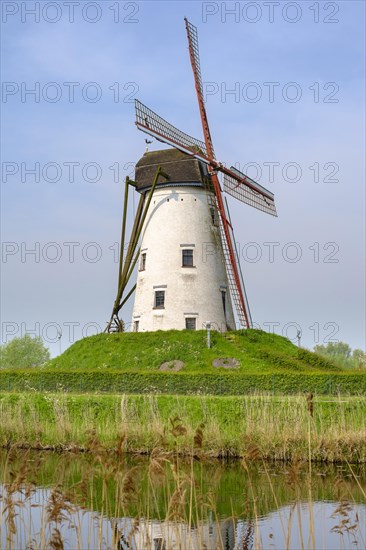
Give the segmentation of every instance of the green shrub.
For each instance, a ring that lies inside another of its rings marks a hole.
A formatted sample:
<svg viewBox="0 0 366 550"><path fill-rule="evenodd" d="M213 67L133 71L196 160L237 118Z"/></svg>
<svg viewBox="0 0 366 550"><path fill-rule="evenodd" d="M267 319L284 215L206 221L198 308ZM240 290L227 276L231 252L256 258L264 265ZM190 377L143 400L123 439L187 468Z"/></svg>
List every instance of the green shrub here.
<svg viewBox="0 0 366 550"><path fill-rule="evenodd" d="M293 358L287 354L279 352L273 351L271 349L263 348L257 351L257 356L260 358L265 360L275 367L283 368L288 369L295 371L303 370L303 366L300 361L295 358Z"/></svg>
<svg viewBox="0 0 366 550"><path fill-rule="evenodd" d="M320 370L342 371L340 367L333 362L326 358L318 354L309 351L303 348L298 348L298 358L308 365L316 368Z"/></svg>
<svg viewBox="0 0 366 550"><path fill-rule="evenodd" d="M87 371L23 370L12 371L6 370L0 372L0 391L59 391L81 393L81 392L181 394L234 395L243 395L255 392L272 392L280 394L290 394L302 392L313 392L319 394L332 394L341 393L366 395L366 374L357 372L323 373L312 371L306 373L298 372L277 371L273 373L255 374L246 374L231 372L221 372L196 374L182 371L174 373L168 372L134 372L91 370Z"/></svg>

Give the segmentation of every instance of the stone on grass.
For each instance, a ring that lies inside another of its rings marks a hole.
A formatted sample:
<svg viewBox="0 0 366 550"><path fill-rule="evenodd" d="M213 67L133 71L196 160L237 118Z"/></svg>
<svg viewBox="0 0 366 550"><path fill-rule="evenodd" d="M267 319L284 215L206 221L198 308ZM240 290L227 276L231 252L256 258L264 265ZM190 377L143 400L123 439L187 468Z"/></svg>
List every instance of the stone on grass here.
<svg viewBox="0 0 366 550"><path fill-rule="evenodd" d="M185 365L184 361L178 360L171 360L173 361L168 361L161 364L159 370L164 371L172 371L176 372L181 370Z"/></svg>
<svg viewBox="0 0 366 550"><path fill-rule="evenodd" d="M213 367L222 367L228 369L238 368L240 365L240 361L235 358L232 358L229 357L225 358L218 358L214 359L212 363Z"/></svg>

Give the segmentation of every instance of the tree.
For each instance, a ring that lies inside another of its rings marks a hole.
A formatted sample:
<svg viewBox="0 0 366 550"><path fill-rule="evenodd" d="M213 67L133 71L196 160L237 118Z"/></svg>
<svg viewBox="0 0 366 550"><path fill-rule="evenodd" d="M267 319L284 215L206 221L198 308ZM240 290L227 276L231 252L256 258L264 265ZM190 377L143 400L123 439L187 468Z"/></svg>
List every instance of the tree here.
<svg viewBox="0 0 366 550"><path fill-rule="evenodd" d="M314 347L314 351L319 354L333 361L339 365L345 367L361 367L365 366L366 362L366 354L362 350L358 349L352 351L351 347L347 343L341 342L330 342L326 345L318 345Z"/></svg>
<svg viewBox="0 0 366 550"><path fill-rule="evenodd" d="M23 337L15 338L9 342L1 346L0 347L0 364L1 368L27 368L36 366L40 366L50 359L50 355L49 350L45 347L41 337L32 337L26 333Z"/></svg>
<svg viewBox="0 0 366 550"><path fill-rule="evenodd" d="M319 345L315 346L314 351L319 354L329 357L335 357L341 359L346 359L350 357L351 353L351 349L349 345L343 342L330 342L326 345Z"/></svg>
<svg viewBox="0 0 366 550"><path fill-rule="evenodd" d="M366 368L366 354L363 350L359 349L355 349L352 353L352 358L355 363L355 367L356 366L360 368Z"/></svg>

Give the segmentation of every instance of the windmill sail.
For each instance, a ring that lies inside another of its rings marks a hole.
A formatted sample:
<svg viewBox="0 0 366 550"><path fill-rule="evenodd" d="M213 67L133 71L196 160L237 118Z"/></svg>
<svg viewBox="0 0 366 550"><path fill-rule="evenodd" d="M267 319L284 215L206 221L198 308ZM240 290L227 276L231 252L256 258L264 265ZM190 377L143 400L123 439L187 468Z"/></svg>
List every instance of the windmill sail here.
<svg viewBox="0 0 366 550"><path fill-rule="evenodd" d="M236 246L234 233L231 222L228 206L226 201L225 209L223 215L218 207L217 198L215 195L214 202L217 210L219 222L220 236L224 262L233 306L236 311L239 326L248 328L252 326L252 320L250 310L243 279L241 271L238 252ZM229 244L224 227L225 220L227 224L230 240ZM236 267L240 279L240 287L238 286L235 271ZM230 246L232 242L235 260L231 257Z"/></svg>
<svg viewBox="0 0 366 550"><path fill-rule="evenodd" d="M154 137L160 141L177 148L182 151L191 154L194 152L196 157L208 162L206 158L207 154L205 143L197 139L192 137L178 129L158 115L139 101L135 99L136 126L141 130ZM202 156L203 157L198 153L202 152Z"/></svg>
<svg viewBox="0 0 366 550"><path fill-rule="evenodd" d="M271 215L277 216L273 193L272 193L256 182L238 170L234 166L229 169L233 173L233 177L227 173L224 173L224 190L233 197L246 204Z"/></svg>
<svg viewBox="0 0 366 550"><path fill-rule="evenodd" d="M144 132L162 142L172 146L186 153L191 155L209 165L214 169L224 174L224 190L233 197L253 207L272 215L277 216L274 200L274 195L268 190L243 173L238 170L233 166L229 169L208 155L205 143L200 140L188 135L175 127L139 101L135 99L136 123L137 128ZM220 189L216 189L217 195Z"/></svg>
<svg viewBox="0 0 366 550"><path fill-rule="evenodd" d="M198 90L203 97L203 91L201 71L200 67L199 50L198 37L197 28L185 18L186 28L190 50L192 54L193 68L194 71L196 84L199 90Z"/></svg>
<svg viewBox="0 0 366 550"><path fill-rule="evenodd" d="M195 84L201 119L203 132L208 155L211 159L215 159L215 155L207 117L203 95L203 91L201 71L200 64L197 28L185 18L185 22L188 41L189 51L191 64L194 77Z"/></svg>
<svg viewBox="0 0 366 550"><path fill-rule="evenodd" d="M231 236L235 251L235 255L237 259L237 262L243 295L246 310L249 321L249 325L248 326L252 327L253 323L245 286L242 272L240 264L238 251L237 249L235 236L228 205L226 197L225 198L225 210L227 214L230 224L230 228ZM243 311L242 313L242 317L243 319L242 326L246 326L245 325L246 318ZM236 306L236 310L240 312L241 303ZM238 301L239 296L235 299Z"/></svg>
<svg viewBox="0 0 366 550"><path fill-rule="evenodd" d="M225 210L220 183L216 171L224 171L223 165L215 160L215 156L203 95L202 79L201 75L197 29L185 18L190 58L200 112L203 133L210 166L212 170L211 177L215 192L215 197L220 219L220 230L227 274L229 282L231 297L236 309L240 325L248 328L252 325L248 303L246 299L245 291L240 276L240 267L238 259L235 252L235 246L231 232L227 214Z"/></svg>

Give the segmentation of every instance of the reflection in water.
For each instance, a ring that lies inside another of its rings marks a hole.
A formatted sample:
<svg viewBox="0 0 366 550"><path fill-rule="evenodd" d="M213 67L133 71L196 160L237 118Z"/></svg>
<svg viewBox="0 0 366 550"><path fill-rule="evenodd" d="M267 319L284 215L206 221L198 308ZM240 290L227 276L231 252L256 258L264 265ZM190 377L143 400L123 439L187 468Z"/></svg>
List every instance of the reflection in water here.
<svg viewBox="0 0 366 550"><path fill-rule="evenodd" d="M253 547L252 531L249 529L249 536L242 537L241 530L242 525L236 523L231 519L219 520L216 525L212 518L205 522L202 521L193 527L189 528L188 524L183 522L161 521L149 521L142 519L139 520L138 527L135 526L131 518L124 518L118 525L120 537L120 547L124 550L130 549L137 550L148 548L163 550L171 549L176 550L183 548L195 550L224 548L231 549L248 549Z"/></svg>
<svg viewBox="0 0 366 550"><path fill-rule="evenodd" d="M146 458L123 458L100 452L92 455L10 452L2 451L0 455L1 511L0 536L1 548L113 548L127 550L175 550L283 548L366 548L365 466L356 468L321 466L309 472L307 464L273 465L260 460L252 463L227 463L206 460L186 461L161 454Z"/></svg>

